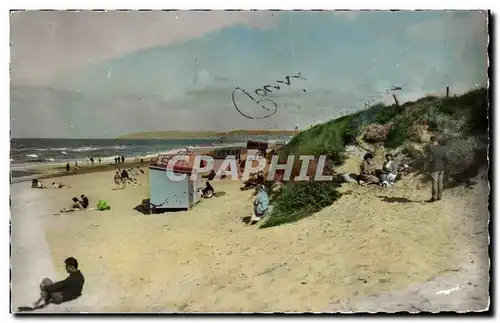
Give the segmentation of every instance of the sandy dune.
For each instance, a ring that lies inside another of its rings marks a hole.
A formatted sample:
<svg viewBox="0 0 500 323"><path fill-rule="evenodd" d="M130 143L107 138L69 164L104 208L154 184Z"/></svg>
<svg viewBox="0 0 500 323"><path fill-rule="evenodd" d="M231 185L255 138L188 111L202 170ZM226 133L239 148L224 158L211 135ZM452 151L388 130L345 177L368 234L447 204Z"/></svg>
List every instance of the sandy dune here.
<svg viewBox="0 0 500 323"><path fill-rule="evenodd" d="M71 185L70 189L30 190L30 183L12 184L13 253L12 258L14 308L35 300L38 281L55 270L58 278L66 277L62 263L67 256L77 257L87 281L82 298L71 303L45 308L44 312L58 311L91 312L111 311L144 312L148 311L177 312L254 312L363 310L362 304L371 296L404 289L447 274L461 271L465 262L473 261L479 278L487 282L488 267L487 186L482 182L470 190L459 189L445 192L444 200L433 204L421 203L429 197L430 188L417 183L417 179L398 182L395 188L384 189L346 185L341 190L347 193L332 206L296 223L268 229L260 229L243 224L239 219L251 213L251 191L239 191L240 184L232 181L213 182L215 189L227 192L225 196L203 201L190 211L145 216L134 209L148 194L147 175L138 176L142 186L129 186L123 190L113 190L113 172L66 176L62 182ZM93 211L62 215L49 215L68 205L71 197L84 193L94 206L97 199L106 199L113 209L105 212ZM28 259L46 260L38 268L24 267ZM45 235L54 267L47 260L42 229ZM487 293L474 309L487 307ZM406 299L399 294L394 308L400 308ZM466 300L464 306L473 309Z"/></svg>

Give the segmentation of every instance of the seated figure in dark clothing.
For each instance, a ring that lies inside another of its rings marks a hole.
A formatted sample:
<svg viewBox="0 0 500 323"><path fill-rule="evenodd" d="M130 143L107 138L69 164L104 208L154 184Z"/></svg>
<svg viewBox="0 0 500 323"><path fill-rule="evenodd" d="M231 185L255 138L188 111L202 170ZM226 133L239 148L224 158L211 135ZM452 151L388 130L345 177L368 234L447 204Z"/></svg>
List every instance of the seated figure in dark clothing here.
<svg viewBox="0 0 500 323"><path fill-rule="evenodd" d="M65 258L65 265L66 271L70 274L67 278L54 284L50 278L45 278L40 285L41 295L40 299L34 304L35 309L47 306L51 302L58 304L76 299L80 296L82 291L85 280L83 275L78 269L78 262L74 257ZM43 300L44 304L40 305Z"/></svg>
<svg viewBox="0 0 500 323"><path fill-rule="evenodd" d="M206 187L200 191L202 192L202 197L208 198L212 197L214 193L214 189L208 181L206 183Z"/></svg>
<svg viewBox="0 0 500 323"><path fill-rule="evenodd" d="M81 203L81 206L85 209L87 209L89 204L89 202L88 198L84 195L82 193L81 198L82 199L80 203Z"/></svg>
<svg viewBox="0 0 500 323"><path fill-rule="evenodd" d="M257 187L259 184L263 184L265 181L264 173L261 171L260 171L256 174L251 174L249 179L248 180L244 182L244 186L239 189L242 190L242 191Z"/></svg>

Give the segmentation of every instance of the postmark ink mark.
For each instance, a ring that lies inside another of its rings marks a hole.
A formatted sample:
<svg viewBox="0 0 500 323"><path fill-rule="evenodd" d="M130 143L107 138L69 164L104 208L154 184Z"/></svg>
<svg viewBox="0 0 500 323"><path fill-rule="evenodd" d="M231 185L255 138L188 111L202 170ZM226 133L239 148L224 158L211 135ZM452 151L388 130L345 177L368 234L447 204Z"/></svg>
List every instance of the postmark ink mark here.
<svg viewBox="0 0 500 323"><path fill-rule="evenodd" d="M232 99L233 105L238 112L243 116L250 119L263 119L271 116L275 114L278 110L278 104L268 96L268 93L279 92L282 88L282 86L287 85L291 87L292 79L296 79L307 80L299 73L296 75L287 76L282 80L278 80L273 84L269 84L265 85L258 89L254 90L252 94L245 90L239 87L235 88L232 93ZM266 111L263 115L258 116L252 115L247 112L244 112L239 106L235 97L236 92L240 92L245 95L244 97L251 101L256 108L260 108ZM302 92L306 92L306 90L302 88Z"/></svg>

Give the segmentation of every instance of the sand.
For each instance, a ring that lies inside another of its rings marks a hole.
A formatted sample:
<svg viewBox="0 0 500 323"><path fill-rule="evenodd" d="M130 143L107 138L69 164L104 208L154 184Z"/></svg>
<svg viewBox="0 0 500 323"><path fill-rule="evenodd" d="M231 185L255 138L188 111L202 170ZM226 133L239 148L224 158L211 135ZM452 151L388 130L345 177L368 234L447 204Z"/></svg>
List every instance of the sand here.
<svg viewBox="0 0 500 323"><path fill-rule="evenodd" d="M487 183L482 181L470 190L462 188L446 191L443 200L432 204L423 203L429 196L430 188L414 179L405 179L392 188L384 189L346 184L340 189L346 193L333 205L300 222L267 229L260 229L243 224L239 219L251 214L252 191L239 191L240 183L226 180L212 182L215 189L226 192L225 196L202 201L190 211L150 215L145 215L133 209L148 196L148 175L137 176L141 186L128 185L125 190L113 190L113 172L101 172L63 177L61 182L71 185L70 189L32 190L29 183L12 184L12 285L13 307L28 305L37 298L37 285L46 275L58 280L65 277L63 262L66 257L73 256L79 260L86 279L83 296L76 301L47 307L40 312L293 312L460 310L482 310L488 306L488 240ZM87 195L94 206L97 199L106 199L113 209L105 212L91 211L61 215L52 215L81 194Z"/></svg>

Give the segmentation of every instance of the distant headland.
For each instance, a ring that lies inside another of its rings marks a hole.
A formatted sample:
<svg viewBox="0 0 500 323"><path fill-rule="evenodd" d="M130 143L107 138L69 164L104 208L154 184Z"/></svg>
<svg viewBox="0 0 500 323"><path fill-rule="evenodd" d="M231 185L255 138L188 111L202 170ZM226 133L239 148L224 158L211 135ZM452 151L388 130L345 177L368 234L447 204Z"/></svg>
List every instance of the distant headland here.
<svg viewBox="0 0 500 323"><path fill-rule="evenodd" d="M295 130L233 130L227 132L205 131L169 131L147 132L142 132L132 133L124 135L117 137L117 139L180 139L203 138L212 137L233 136L240 135L238 136L253 135L294 135L299 132Z"/></svg>

